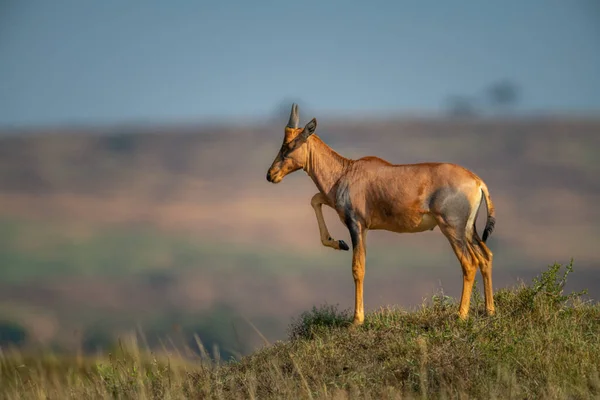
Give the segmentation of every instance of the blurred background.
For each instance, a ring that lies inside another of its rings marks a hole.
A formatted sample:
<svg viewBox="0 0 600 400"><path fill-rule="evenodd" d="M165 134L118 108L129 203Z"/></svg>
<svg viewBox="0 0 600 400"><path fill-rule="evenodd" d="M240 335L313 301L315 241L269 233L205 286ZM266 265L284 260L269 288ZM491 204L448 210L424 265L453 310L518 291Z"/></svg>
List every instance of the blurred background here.
<svg viewBox="0 0 600 400"><path fill-rule="evenodd" d="M109 349L121 334L136 329L150 347L158 349L168 340L191 343L196 332L207 347L217 346L223 358L248 353L263 343L252 324L270 341L285 339L288 324L303 311L325 303L353 307L352 254L322 247L310 199L317 189L301 170L278 185L268 184L264 175L280 147L292 102L299 102L302 125L315 116L319 121L318 135L342 155L354 158L373 154L397 163L453 161L473 170L487 182L497 210L497 228L488 243L495 254L494 287L498 290L539 274L549 264L575 262L568 289L588 288L591 298L599 299L600 179L600 3L594 0L566 1L553 0L485 2L395 1L129 1L0 0L0 346L43 347L69 353ZM437 230L416 235L370 232L364 297L368 311L386 305L416 306L439 289L456 298L460 296L461 270L444 236ZM350 242L348 233L332 210L324 210L333 237ZM482 206L478 222L480 233L486 209Z"/></svg>

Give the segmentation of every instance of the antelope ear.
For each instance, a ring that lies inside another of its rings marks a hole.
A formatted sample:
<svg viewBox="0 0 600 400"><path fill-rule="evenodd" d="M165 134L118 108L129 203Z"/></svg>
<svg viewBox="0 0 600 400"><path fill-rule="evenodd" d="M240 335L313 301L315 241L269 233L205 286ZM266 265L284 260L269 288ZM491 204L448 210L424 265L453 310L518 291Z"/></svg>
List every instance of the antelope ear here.
<svg viewBox="0 0 600 400"><path fill-rule="evenodd" d="M317 123L317 122L316 118L314 118L309 122L307 123L302 133L303 138L306 139L316 131Z"/></svg>

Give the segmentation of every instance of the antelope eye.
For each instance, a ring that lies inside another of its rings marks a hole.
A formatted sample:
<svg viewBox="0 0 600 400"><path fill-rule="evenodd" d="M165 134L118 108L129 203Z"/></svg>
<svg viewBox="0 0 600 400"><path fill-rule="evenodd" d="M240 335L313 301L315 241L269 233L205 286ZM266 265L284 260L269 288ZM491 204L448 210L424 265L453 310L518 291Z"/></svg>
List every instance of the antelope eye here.
<svg viewBox="0 0 600 400"><path fill-rule="evenodd" d="M287 158L289 151L289 150L285 145L281 147L280 154L282 159L283 159Z"/></svg>
<svg viewBox="0 0 600 400"><path fill-rule="evenodd" d="M281 151L282 155L286 156L289 153L294 149L293 142L290 143L286 144L285 143L282 147Z"/></svg>

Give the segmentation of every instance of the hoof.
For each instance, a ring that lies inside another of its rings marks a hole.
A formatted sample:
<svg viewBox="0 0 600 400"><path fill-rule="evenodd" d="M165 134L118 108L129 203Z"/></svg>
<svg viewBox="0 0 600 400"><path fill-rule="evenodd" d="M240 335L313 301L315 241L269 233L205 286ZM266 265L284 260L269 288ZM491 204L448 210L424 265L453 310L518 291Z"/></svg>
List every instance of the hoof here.
<svg viewBox="0 0 600 400"><path fill-rule="evenodd" d="M349 250L349 246L342 240L339 240L338 242L340 250L345 250L345 251Z"/></svg>

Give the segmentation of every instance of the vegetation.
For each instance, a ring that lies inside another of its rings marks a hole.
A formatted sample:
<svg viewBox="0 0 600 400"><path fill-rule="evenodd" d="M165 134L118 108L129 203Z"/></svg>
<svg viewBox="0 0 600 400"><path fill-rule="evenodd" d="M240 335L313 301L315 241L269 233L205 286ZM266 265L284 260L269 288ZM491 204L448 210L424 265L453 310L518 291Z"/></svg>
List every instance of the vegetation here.
<svg viewBox="0 0 600 400"><path fill-rule="evenodd" d="M114 343L119 333L139 325L146 335L151 348L160 348L157 338L172 332L174 326L180 326L186 342L193 341L192 333L197 333L207 345L218 344L223 357L236 353L248 354L260 341L257 335L244 335L239 331L250 327L239 315L251 319L268 338L284 338L287 318L310 304L311 298L322 290L311 282L324 278L323 269L328 268L330 279L333 274L352 280L347 267L352 254L329 251L320 247L318 235L313 236L316 252L294 251L267 243L260 246L201 240L193 235L165 230L146 225L132 226L96 225L66 221L0 217L0 339L18 337L19 348L34 346L40 341L58 351L71 352L80 347L87 354ZM419 267L435 260L435 255L410 262L401 269L397 268L400 255L408 253L409 245L400 244L391 249L374 250L370 256L371 261L381 266L370 278L383 274L390 280L390 270L398 274L410 268L412 276L426 275ZM261 302L257 303L251 291L232 296L232 280L247 287L258 286L263 295ZM294 298L286 297L284 283L295 282ZM282 300L292 304L278 310L264 310L272 304ZM22 333L9 329L7 324L19 326ZM253 300L252 310L245 304ZM321 284L333 291L331 285Z"/></svg>
<svg viewBox="0 0 600 400"><path fill-rule="evenodd" d="M263 247L195 240L188 235L163 231L152 226L136 227L89 227L82 235L77 231L77 225L47 221L31 221L21 218L0 218L0 280L4 283L16 283L36 279L67 276L123 276L139 273L163 272L171 273L175 270L202 268L206 270L232 268L256 269L262 271L277 271L282 256L286 255L286 264L295 267L312 265L318 258L301 254L291 254Z"/></svg>
<svg viewBox="0 0 600 400"><path fill-rule="evenodd" d="M564 287L573 266L555 264L527 285L523 284L496 292L498 314L492 317L485 316L482 295L474 289L471 317L466 321L457 320L457 303L441 292L414 311L386 309L368 314L364 326L357 328L348 327L349 314L329 304L302 314L290 325L290 340L269 345L249 356L225 362L211 356L198 339L195 351L186 346L178 351L148 352L138 345L135 336L128 337L109 353L95 358L71 360L50 355L24 355L15 351L3 350L0 366L0 398L325 398L416 398L440 398L462 396L474 398L597 398L600 394L600 305L584 300L583 293L565 294Z"/></svg>

